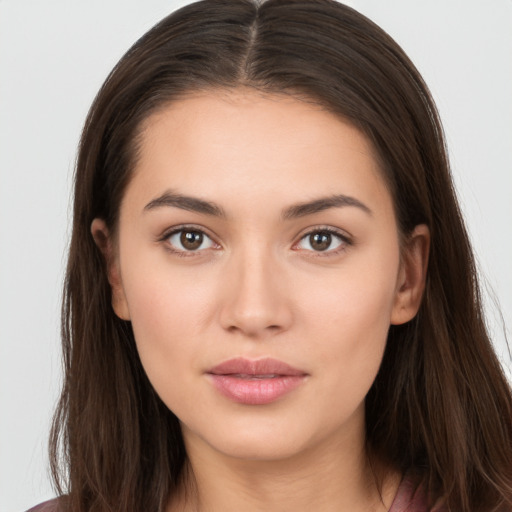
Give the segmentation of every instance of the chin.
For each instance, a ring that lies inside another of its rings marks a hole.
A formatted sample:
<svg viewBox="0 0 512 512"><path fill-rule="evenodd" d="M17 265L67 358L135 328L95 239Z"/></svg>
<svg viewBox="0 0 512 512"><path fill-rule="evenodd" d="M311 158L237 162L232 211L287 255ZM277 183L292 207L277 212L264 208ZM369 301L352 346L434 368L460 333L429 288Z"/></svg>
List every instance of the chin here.
<svg viewBox="0 0 512 512"><path fill-rule="evenodd" d="M338 437L336 432L329 432L325 425L312 425L306 421L296 421L292 418L257 418L249 414L238 421L232 421L212 422L205 428L190 428L182 423L182 429L187 450L198 451L203 449L205 445L217 453L231 458L249 461L271 462L282 461L298 457L311 449L317 449L326 441L332 447L332 441Z"/></svg>
<svg viewBox="0 0 512 512"><path fill-rule="evenodd" d="M209 443L212 448L227 457L246 461L275 462L292 458L300 454L307 445L303 440L295 439L285 436L282 432L278 433L268 434L254 432L249 435L229 435Z"/></svg>

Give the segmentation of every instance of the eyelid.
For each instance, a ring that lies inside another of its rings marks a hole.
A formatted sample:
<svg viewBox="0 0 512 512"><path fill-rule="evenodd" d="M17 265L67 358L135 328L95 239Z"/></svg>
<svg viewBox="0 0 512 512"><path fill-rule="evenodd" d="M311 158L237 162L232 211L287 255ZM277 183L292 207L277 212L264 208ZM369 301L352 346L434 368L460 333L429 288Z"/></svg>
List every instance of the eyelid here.
<svg viewBox="0 0 512 512"><path fill-rule="evenodd" d="M307 228L307 230L299 235L297 242L294 243L292 249L299 250L309 253L309 256L314 257L324 257L335 256L344 251L350 246L354 244L353 238L345 231L331 226L321 225ZM328 233L340 239L342 242L338 248L321 251L317 251L305 249L297 249L297 245L307 237L315 233Z"/></svg>
<svg viewBox="0 0 512 512"><path fill-rule="evenodd" d="M297 240L292 247L293 250L299 250L310 253L310 257L327 257L336 255L345 250L354 243L353 237L345 231L328 225L310 226L300 234ZM307 237L315 233L323 233L331 234L339 239L343 242L338 248L322 251L318 251L302 249L297 249L298 244ZM189 230L199 232L211 240L214 245L213 249L217 250L223 247L216 241L216 236L209 233L209 230L201 226L193 224L179 224L166 229L157 239L158 242L167 242L170 237L180 232ZM165 248L174 254L181 256L197 256L213 248L203 249L192 251L181 250L177 248L173 248L168 242Z"/></svg>
<svg viewBox="0 0 512 512"><path fill-rule="evenodd" d="M215 239L204 227L192 224L179 224L171 227L165 230L157 239L158 242L166 242L166 249L176 255L188 257L193 256L197 256L211 249L218 250L221 246ZM211 240L211 241L215 247L211 248L194 250L189 251L180 249L173 246L168 242L169 238L174 235L184 231L191 231L200 233L204 236Z"/></svg>

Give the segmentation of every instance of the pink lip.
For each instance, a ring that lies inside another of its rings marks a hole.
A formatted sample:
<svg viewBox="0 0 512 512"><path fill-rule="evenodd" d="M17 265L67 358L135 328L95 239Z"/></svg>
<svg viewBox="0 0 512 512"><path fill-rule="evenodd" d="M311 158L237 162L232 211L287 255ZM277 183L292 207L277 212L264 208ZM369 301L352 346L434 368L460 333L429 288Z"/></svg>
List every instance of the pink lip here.
<svg viewBox="0 0 512 512"><path fill-rule="evenodd" d="M307 375L304 371L294 368L279 360L268 358L257 360L250 360L242 358L235 358L224 362L216 366L207 372L213 384L220 393L238 403L253 405L259 405L271 403L299 386Z"/></svg>

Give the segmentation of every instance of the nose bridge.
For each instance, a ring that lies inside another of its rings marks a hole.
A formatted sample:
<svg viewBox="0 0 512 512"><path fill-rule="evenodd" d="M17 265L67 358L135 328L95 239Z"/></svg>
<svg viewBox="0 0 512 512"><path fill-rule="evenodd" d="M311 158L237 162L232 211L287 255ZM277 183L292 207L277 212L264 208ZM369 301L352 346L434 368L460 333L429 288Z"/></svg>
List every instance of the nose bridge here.
<svg viewBox="0 0 512 512"><path fill-rule="evenodd" d="M251 336L257 336L270 331L281 331L289 326L291 319L291 311L288 297L286 293L282 270L277 257L271 247L265 244L256 244L252 241L232 253L229 266L229 283L222 313L222 321L224 328L233 331L239 331Z"/></svg>

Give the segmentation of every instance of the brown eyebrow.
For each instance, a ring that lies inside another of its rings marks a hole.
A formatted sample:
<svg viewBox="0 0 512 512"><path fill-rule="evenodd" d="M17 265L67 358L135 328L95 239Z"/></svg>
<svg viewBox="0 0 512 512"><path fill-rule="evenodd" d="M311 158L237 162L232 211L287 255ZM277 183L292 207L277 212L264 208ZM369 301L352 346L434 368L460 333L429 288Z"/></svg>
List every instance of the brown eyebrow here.
<svg viewBox="0 0 512 512"><path fill-rule="evenodd" d="M219 217L226 217L224 210L219 206L212 202L197 198L176 193L171 191L167 191L157 198L151 201L144 207L144 211L147 211L162 207L174 207L199 213Z"/></svg>
<svg viewBox="0 0 512 512"><path fill-rule="evenodd" d="M291 206L285 209L282 214L282 218L286 220L297 218L321 212L328 209L332 208L349 206L358 208L370 215L373 214L370 208L354 197L339 194L321 198Z"/></svg>
<svg viewBox="0 0 512 512"><path fill-rule="evenodd" d="M193 197L180 194L171 191L167 191L157 198L151 201L144 207L144 211L151 210L162 207L173 207L217 217L226 218L227 216L223 208L213 202ZM371 209L356 198L341 194L320 198L307 202L296 204L286 208L281 215L284 220L289 220L321 212L328 209L333 208L350 206L359 208L368 214L372 215Z"/></svg>

